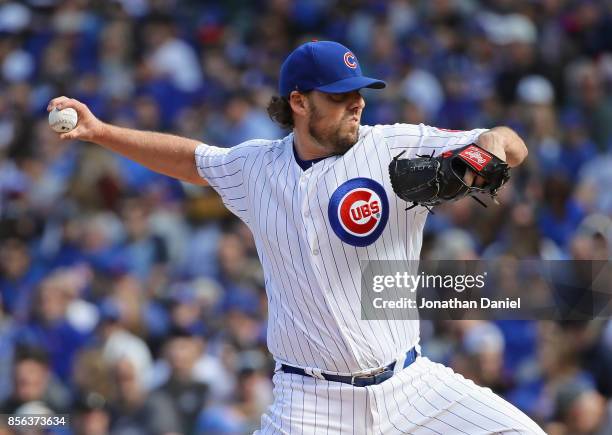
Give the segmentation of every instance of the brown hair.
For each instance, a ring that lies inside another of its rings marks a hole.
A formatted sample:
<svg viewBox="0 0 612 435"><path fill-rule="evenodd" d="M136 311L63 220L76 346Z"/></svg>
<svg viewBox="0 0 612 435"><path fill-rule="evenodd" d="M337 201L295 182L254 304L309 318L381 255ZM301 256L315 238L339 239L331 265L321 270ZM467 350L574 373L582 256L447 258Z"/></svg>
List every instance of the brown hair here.
<svg viewBox="0 0 612 435"><path fill-rule="evenodd" d="M273 96L268 104L267 109L268 114L272 120L278 123L282 127L286 129L292 129L294 125L293 115L291 106L287 97Z"/></svg>

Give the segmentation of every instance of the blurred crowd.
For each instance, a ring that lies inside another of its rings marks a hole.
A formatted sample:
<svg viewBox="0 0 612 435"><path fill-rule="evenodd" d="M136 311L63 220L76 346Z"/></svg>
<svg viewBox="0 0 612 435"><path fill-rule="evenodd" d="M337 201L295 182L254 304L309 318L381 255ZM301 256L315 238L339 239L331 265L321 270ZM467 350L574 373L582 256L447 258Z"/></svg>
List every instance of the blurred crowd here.
<svg viewBox="0 0 612 435"><path fill-rule="evenodd" d="M365 91L364 124L407 122L457 129L510 125L525 139L531 154L499 196L501 205L484 209L468 200L441 207L429 218L424 237L423 259L515 258L609 260L612 249L612 2L606 0L245 0L0 0L0 413L71 413L71 434L243 434L258 428L260 415L271 401L273 362L265 347L266 299L261 270L250 231L227 212L214 192L167 178L91 144L64 142L48 128L46 108L49 99L63 94L83 101L102 120L133 128L172 132L220 146L232 146L250 138L279 138L285 135L267 116L265 106L276 90L280 62L298 44L315 38L341 41L356 53L366 74L388 81L385 91ZM556 435L611 434L612 426L612 322L458 321L421 323L425 354L504 396Z"/></svg>

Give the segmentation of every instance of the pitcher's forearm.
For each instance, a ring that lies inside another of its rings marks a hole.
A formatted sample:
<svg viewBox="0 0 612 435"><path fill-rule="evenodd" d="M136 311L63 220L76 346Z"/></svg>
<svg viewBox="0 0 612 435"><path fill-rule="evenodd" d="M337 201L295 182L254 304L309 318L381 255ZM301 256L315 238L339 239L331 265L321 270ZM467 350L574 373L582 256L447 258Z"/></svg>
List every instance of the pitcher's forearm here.
<svg viewBox="0 0 612 435"><path fill-rule="evenodd" d="M147 131L142 131L120 127L103 123L95 136L91 138L91 142L98 144L131 160L135 161L152 170L184 181L199 184L205 184L204 180L198 175L195 163L194 151L200 142L174 135Z"/></svg>
<svg viewBox="0 0 612 435"><path fill-rule="evenodd" d="M78 113L78 123L73 130L59 134L63 140L78 140L91 142L100 145L129 159L137 162L156 172L191 183L203 185L208 183L198 175L195 160L195 150L199 143L198 141L168 134L136 130L119 127L104 123L93 114L86 105L77 100L63 96L51 99L46 110L72 108Z"/></svg>
<svg viewBox="0 0 612 435"><path fill-rule="evenodd" d="M507 127L501 126L492 129L480 135L477 143L497 155L497 150L500 149L504 155L504 159L510 167L515 167L521 164L528 154L527 148L523 140L511 129Z"/></svg>

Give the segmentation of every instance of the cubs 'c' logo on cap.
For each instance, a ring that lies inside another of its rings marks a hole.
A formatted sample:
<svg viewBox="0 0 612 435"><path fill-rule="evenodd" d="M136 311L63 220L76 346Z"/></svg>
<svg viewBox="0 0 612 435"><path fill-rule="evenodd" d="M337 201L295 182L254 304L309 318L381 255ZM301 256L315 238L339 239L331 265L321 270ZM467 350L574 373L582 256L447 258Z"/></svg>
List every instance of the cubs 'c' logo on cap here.
<svg viewBox="0 0 612 435"><path fill-rule="evenodd" d="M348 67L353 69L357 68L357 60L355 56L352 52L349 51L344 54L344 62Z"/></svg>
<svg viewBox="0 0 612 435"><path fill-rule="evenodd" d="M347 181L337 188L330 198L328 209L328 217L332 227L337 236L344 242L354 246L364 247L374 243L381 234L387 224L389 213L389 204L385 190L379 183L367 178L356 178Z"/></svg>

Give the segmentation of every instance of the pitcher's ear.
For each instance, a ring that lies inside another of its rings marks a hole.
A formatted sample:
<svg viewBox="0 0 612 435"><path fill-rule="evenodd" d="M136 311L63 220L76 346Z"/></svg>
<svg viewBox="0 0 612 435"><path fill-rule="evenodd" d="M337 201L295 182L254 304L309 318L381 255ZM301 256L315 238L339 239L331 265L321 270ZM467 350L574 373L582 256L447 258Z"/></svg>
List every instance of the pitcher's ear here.
<svg viewBox="0 0 612 435"><path fill-rule="evenodd" d="M306 94L304 94L298 91L292 91L289 96L289 103L294 113L301 115L306 115L309 107L309 102Z"/></svg>

